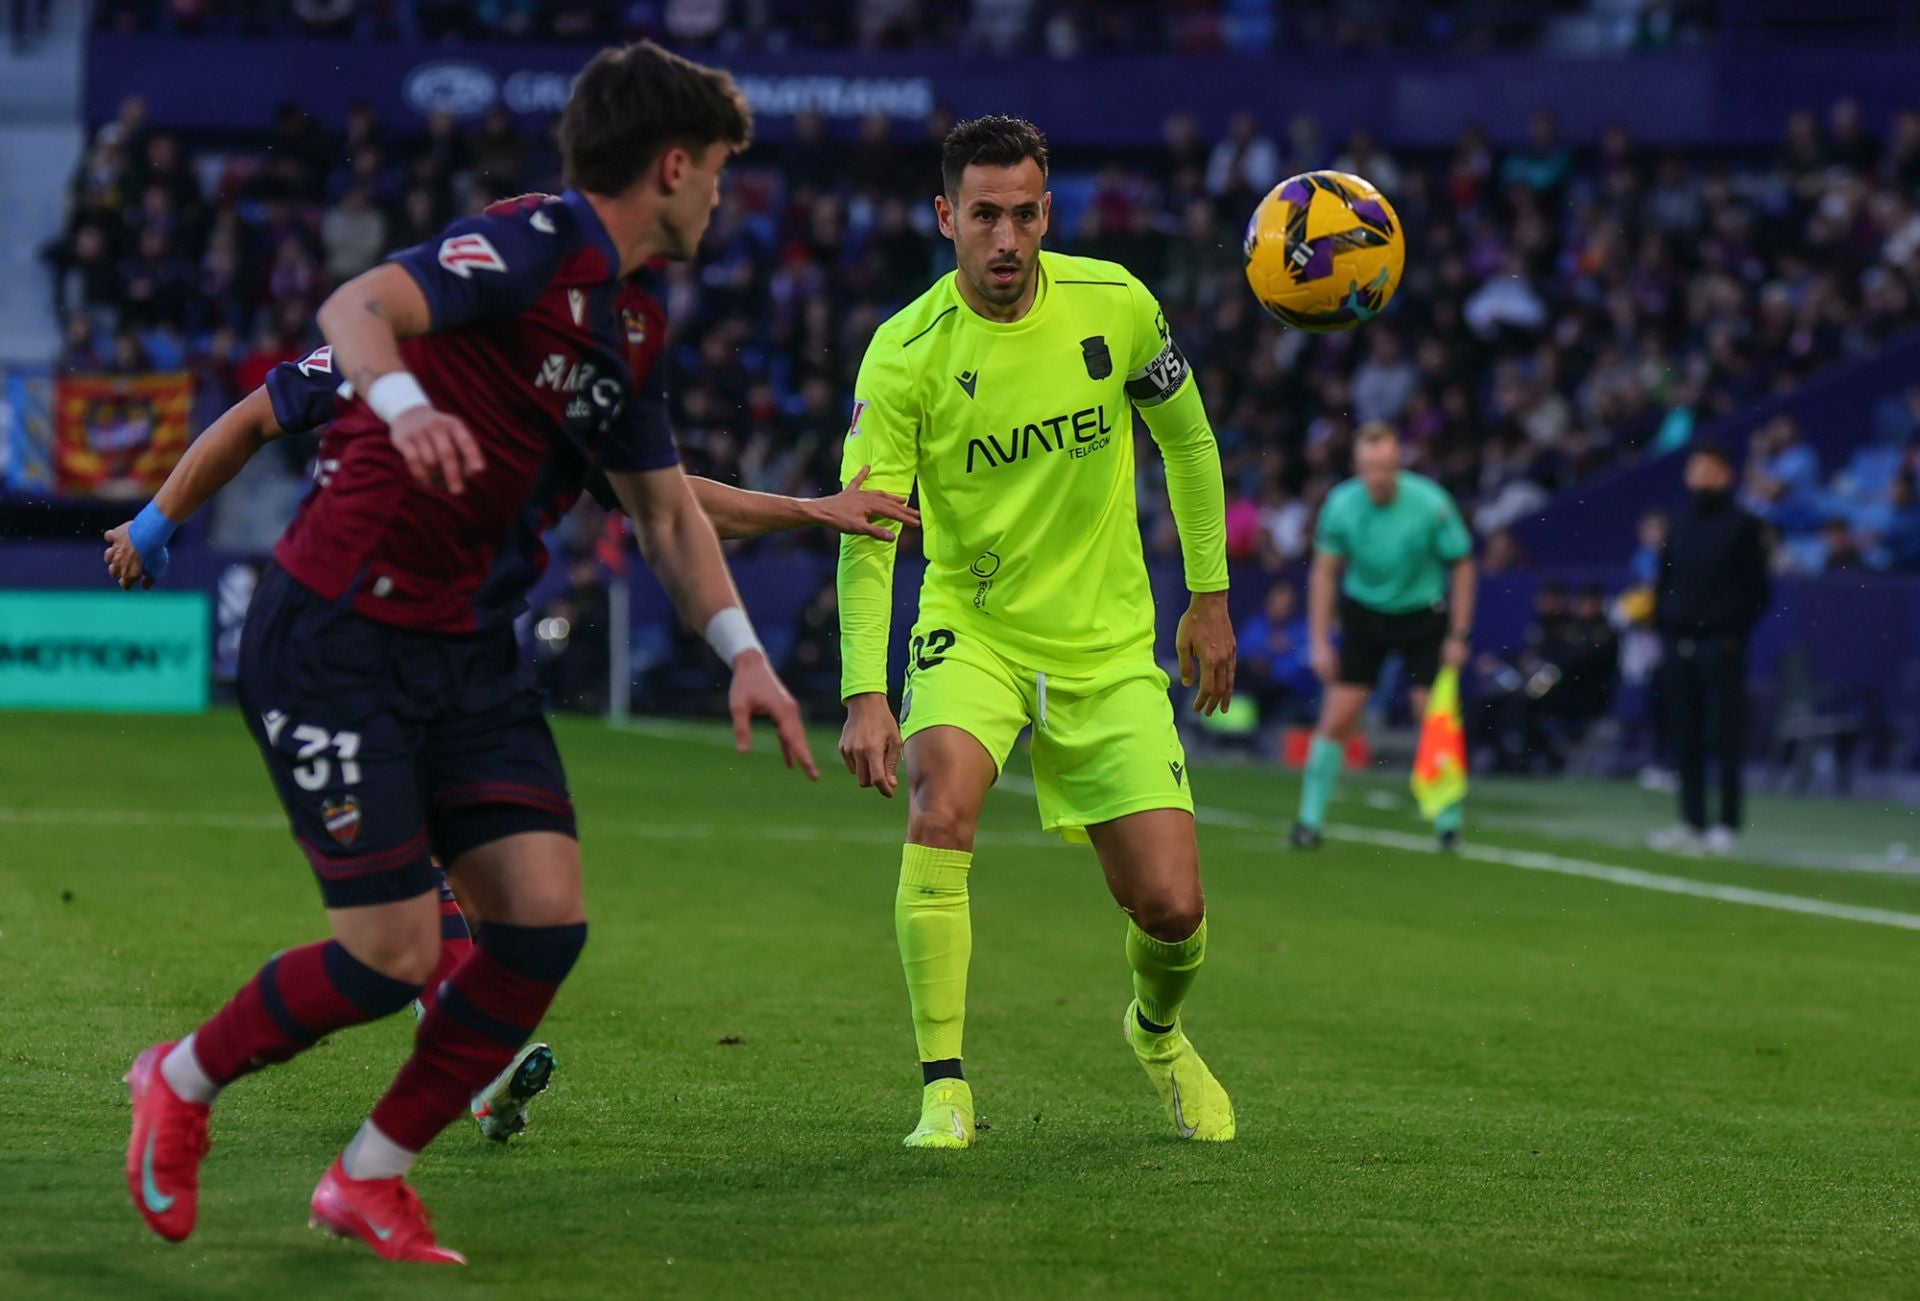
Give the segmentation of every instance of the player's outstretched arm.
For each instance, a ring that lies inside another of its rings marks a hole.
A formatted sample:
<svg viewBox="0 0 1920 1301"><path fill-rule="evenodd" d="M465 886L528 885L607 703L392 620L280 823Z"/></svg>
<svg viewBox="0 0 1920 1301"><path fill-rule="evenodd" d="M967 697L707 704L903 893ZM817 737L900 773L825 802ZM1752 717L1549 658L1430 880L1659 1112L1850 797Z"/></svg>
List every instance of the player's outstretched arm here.
<svg viewBox="0 0 1920 1301"><path fill-rule="evenodd" d="M867 536L890 542L897 536L879 520L891 520L909 526L919 525L919 515L902 496L861 487L871 468L863 467L842 492L815 498L801 498L754 492L695 476L689 478L695 497L722 539L746 539L794 529L821 527L843 534Z"/></svg>
<svg viewBox="0 0 1920 1301"><path fill-rule="evenodd" d="M390 429L390 436L417 482L460 495L468 479L486 468L477 442L460 417L433 408L417 380L407 371L398 346L399 339L429 333L434 324L425 293L412 274L398 263L388 263L363 273L339 287L320 307L316 320L332 349L336 367Z"/></svg>
<svg viewBox="0 0 1920 1301"><path fill-rule="evenodd" d="M1225 495L1218 447L1189 364L1169 333L1163 312L1145 286L1129 277L1134 342L1125 387L1128 398L1144 420L1163 458L1170 502L1180 540L1191 604L1179 623L1176 641L1183 685L1197 687L1193 707L1206 716L1229 708L1238 657L1227 598Z"/></svg>
<svg viewBox="0 0 1920 1301"><path fill-rule="evenodd" d="M1217 445L1198 390L1176 351L1177 364L1161 366L1167 378L1130 381L1129 390L1163 456L1170 501L1180 539L1191 604L1179 623L1176 641L1183 685L1196 688L1194 708L1204 715L1226 711L1232 698L1237 655L1227 596L1224 487Z"/></svg>
<svg viewBox="0 0 1920 1301"><path fill-rule="evenodd" d="M759 715L774 721L787 766L800 766L812 780L818 780L818 769L807 742L797 703L776 676L743 609L712 526L696 500L684 472L676 465L659 470L608 473L608 479L632 521L641 553L661 581L680 616L692 627L699 628L733 673L729 699L737 747L744 754L750 747L750 719Z"/></svg>
<svg viewBox="0 0 1920 1301"><path fill-rule="evenodd" d="M169 544L176 529L238 475L255 453L285 432L277 419L267 387L262 385L227 410L191 443L155 496L134 519L108 530L103 537L108 545L103 558L110 573L122 590L151 588L163 577L170 561Z"/></svg>

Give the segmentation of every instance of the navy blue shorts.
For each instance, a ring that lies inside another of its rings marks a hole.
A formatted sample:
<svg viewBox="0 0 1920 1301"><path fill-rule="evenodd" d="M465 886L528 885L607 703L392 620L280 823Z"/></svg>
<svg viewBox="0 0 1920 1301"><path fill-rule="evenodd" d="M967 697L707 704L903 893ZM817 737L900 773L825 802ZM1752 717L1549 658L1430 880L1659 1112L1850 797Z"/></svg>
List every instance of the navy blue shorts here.
<svg viewBox="0 0 1920 1301"><path fill-rule="evenodd" d="M431 859L450 865L463 853L502 837L533 830L575 835L574 813L562 765L531 675L508 628L458 635L423 633L380 624L327 601L271 564L253 595L240 650L239 698L250 729L260 746L296 839L312 865L327 907L351 907L411 898L439 887Z"/></svg>

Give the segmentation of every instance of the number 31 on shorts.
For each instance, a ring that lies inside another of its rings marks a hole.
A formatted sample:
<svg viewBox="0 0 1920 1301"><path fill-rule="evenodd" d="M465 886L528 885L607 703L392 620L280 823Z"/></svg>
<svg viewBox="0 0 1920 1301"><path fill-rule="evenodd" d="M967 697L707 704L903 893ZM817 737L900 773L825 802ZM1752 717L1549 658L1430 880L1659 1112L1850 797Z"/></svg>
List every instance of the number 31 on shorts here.
<svg viewBox="0 0 1920 1301"><path fill-rule="evenodd" d="M302 765L293 769L294 781L305 791L316 791L328 785L333 777L332 761L326 754L330 750L338 761L340 784L346 786L357 785L361 776L357 757L361 741L360 733L352 731L330 732L322 727L296 723L289 736L299 746L293 757ZM269 745L277 746L278 740L289 718L282 710L268 710L262 719Z"/></svg>

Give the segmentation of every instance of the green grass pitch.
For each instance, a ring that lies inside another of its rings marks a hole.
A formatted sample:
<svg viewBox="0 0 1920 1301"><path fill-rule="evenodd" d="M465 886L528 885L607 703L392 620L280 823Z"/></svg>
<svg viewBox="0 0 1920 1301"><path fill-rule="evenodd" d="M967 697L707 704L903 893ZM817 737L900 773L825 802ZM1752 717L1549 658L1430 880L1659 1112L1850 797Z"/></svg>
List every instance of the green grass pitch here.
<svg viewBox="0 0 1920 1301"><path fill-rule="evenodd" d="M121 1074L138 1048L192 1027L277 949L321 934L316 894L237 717L180 719L0 715L0 1297L585 1297L1914 1296L1920 1279L1920 932L1340 840L1309 856L1279 847L1295 791L1273 772L1203 765L1196 774L1214 947L1187 1014L1189 1030L1237 1101L1241 1140L1206 1150L1176 1140L1117 1032L1128 993L1121 927L1089 852L1047 842L1025 794L994 795L976 855L969 1067L989 1129L966 1154L905 1152L919 1090L890 914L905 809L856 790L838 767L813 788L761 751L742 761L703 727L617 732L586 721L558 725L582 816L593 937L544 1028L561 1068L527 1135L502 1151L461 1123L421 1161L416 1181L467 1271L391 1266L304 1227L310 1188L405 1054L410 1017L339 1035L291 1065L239 1083L218 1106L197 1236L176 1248L150 1237L127 1202L120 1172L128 1115ZM1665 801L1633 791L1559 782L1484 789L1470 808L1470 840L1905 915L1920 913L1920 877L1660 858L1621 847L1625 834L1671 814ZM1755 843L1866 854L1915 835L1910 811L1763 801ZM1335 806L1340 823L1416 832L1397 782Z"/></svg>

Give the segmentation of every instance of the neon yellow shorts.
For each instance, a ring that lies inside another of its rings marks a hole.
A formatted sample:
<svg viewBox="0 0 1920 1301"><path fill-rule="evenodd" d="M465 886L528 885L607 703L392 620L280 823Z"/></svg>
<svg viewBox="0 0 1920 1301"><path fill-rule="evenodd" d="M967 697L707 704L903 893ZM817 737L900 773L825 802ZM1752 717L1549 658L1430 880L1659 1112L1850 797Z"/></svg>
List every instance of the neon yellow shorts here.
<svg viewBox="0 0 1920 1301"><path fill-rule="evenodd" d="M1073 843L1088 843L1085 828L1135 812L1164 808L1193 811L1185 752L1174 724L1166 674L1147 656L1114 666L1094 678L1063 678L1026 668L977 640L942 629L916 627L900 721L904 738L935 726L954 726L977 738L1001 769L1024 727L1033 726L1032 761L1041 826Z"/></svg>

